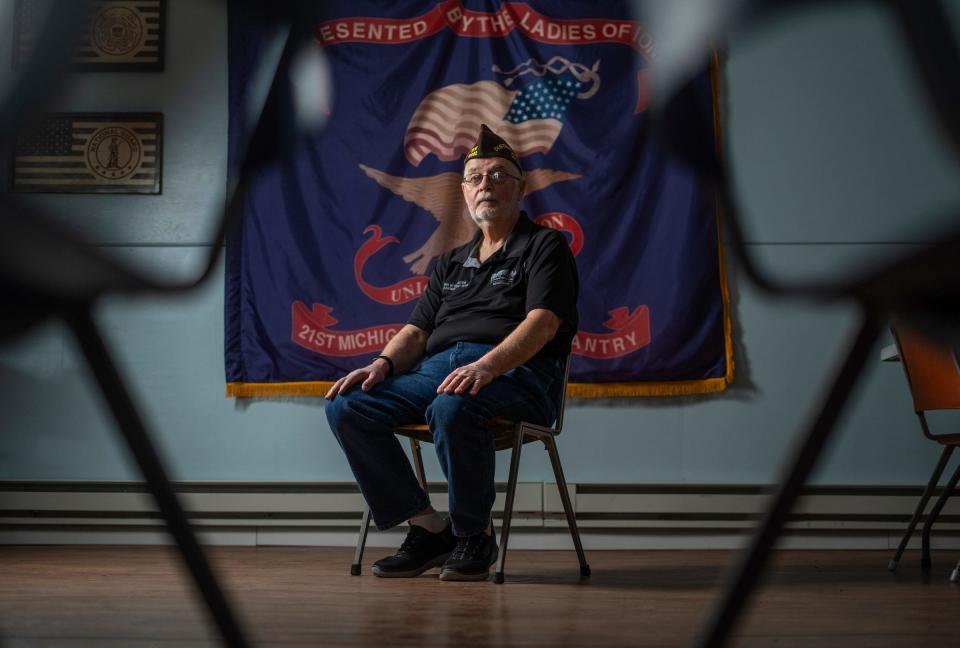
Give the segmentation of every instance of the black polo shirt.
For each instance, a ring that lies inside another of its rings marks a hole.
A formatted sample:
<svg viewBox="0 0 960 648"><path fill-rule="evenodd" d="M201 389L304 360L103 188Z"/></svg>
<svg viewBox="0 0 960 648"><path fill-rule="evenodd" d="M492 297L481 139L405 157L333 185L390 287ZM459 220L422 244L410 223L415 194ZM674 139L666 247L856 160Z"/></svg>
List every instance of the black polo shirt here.
<svg viewBox="0 0 960 648"><path fill-rule="evenodd" d="M479 230L471 242L441 255L428 284L408 322L429 333L426 352L431 355L458 341L498 344L523 321L529 311L539 308L552 310L562 321L555 337L539 353L564 357L568 354L578 325L576 305L578 293L578 276L574 259L564 235L552 229L535 224L522 211L517 223L504 245L481 264L477 259L476 249L483 236Z"/></svg>

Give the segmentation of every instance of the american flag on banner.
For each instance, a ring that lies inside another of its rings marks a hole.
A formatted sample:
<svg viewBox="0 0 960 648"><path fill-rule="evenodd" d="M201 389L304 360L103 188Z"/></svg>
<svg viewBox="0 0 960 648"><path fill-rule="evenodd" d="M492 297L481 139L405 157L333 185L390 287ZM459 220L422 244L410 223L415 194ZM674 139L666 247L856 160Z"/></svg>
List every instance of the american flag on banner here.
<svg viewBox="0 0 960 648"><path fill-rule="evenodd" d="M510 83L530 73L534 79L515 91L496 81L482 81L471 84L452 84L432 92L422 100L410 120L404 139L404 151L409 162L416 167L431 152L444 162L460 159L473 145L481 123L486 123L510 143L519 156L549 152L561 131L566 110L572 101L577 98L584 83L574 73L597 84L596 70L588 70L582 65L573 64L558 55L543 67L531 60L510 71L513 75L506 80ZM544 69L554 73L544 79Z"/></svg>

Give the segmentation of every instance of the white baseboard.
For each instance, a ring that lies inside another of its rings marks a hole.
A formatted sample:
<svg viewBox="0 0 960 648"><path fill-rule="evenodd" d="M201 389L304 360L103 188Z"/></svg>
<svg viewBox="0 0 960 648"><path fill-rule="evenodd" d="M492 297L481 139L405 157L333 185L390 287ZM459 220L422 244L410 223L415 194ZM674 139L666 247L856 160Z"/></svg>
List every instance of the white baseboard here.
<svg viewBox="0 0 960 648"><path fill-rule="evenodd" d="M636 528L618 532L581 528L581 539L585 550L741 550L749 538L747 532L667 532ZM0 528L0 545L165 545L173 543L163 527L145 527L141 528L111 527L86 528L73 526ZM200 528L198 534L201 543L210 546L355 546L358 535L357 528L306 530L302 529L240 528L231 527L218 529ZM808 550L870 550L887 551L895 549L901 537L900 533L860 533L853 535L807 532L790 530L780 540L777 548ZM532 529L511 529L510 549L573 550L568 532L555 533ZM371 530L367 543L368 548L396 548L403 539L403 529L381 532ZM960 550L960 532L938 530L932 536L931 545L934 550ZM910 550L919 550L920 543L918 535L907 545Z"/></svg>
<svg viewBox="0 0 960 648"><path fill-rule="evenodd" d="M768 486L739 485L568 484L583 542L586 549L736 549L743 546L768 502ZM244 483L194 482L175 484L202 542L211 545L271 546L354 546L364 501L352 483ZM0 482L0 544L164 544L170 542L148 494L140 482ZM918 487L863 486L820 486L808 488L792 513L779 547L801 549L891 549L897 546L922 489ZM512 549L572 549L572 544L555 483L525 482L518 484L510 542ZM950 499L936 525L932 547L942 549L960 549L960 502ZM367 541L370 547L394 547L401 541L402 528L384 532L372 530ZM431 484L431 498L438 509L446 509L445 485ZM495 514L503 508L504 486L499 483ZM918 534L910 546L919 545Z"/></svg>

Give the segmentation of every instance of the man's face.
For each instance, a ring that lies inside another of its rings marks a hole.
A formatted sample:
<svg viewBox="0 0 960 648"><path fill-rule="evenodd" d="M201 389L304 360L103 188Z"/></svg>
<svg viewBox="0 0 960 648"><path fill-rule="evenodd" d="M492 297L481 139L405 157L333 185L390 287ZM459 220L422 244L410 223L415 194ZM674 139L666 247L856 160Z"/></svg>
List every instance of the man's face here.
<svg viewBox="0 0 960 648"><path fill-rule="evenodd" d="M523 194L524 182L514 165L500 157L475 159L468 161L464 169L464 179L479 173L484 176L477 187L465 181L462 185L463 193L468 210L474 221L479 225L506 221L516 213L520 199ZM488 175L497 172L509 177L499 184L494 183Z"/></svg>

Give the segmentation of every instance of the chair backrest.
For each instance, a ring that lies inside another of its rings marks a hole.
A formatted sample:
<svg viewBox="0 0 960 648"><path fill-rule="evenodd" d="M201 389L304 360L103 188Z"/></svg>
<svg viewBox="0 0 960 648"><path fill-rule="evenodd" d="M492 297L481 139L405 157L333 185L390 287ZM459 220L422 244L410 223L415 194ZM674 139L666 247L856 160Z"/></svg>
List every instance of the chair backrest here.
<svg viewBox="0 0 960 648"><path fill-rule="evenodd" d="M894 326L892 330L914 402L915 412L920 413L931 410L950 409L960 409L960 369L953 351L948 347L929 340L906 326Z"/></svg>

